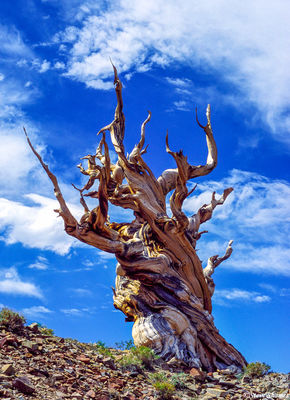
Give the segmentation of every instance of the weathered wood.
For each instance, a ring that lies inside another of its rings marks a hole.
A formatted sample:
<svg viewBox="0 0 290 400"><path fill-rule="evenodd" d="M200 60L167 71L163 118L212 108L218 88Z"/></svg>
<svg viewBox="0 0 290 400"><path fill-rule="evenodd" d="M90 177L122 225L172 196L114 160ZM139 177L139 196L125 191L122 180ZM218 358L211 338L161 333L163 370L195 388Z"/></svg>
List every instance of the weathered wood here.
<svg viewBox="0 0 290 400"><path fill-rule="evenodd" d="M233 188L227 188L218 200L213 192L211 203L202 206L193 216L189 217L182 211L183 202L193 191L189 192L187 188L187 180L210 173L217 164L217 151L210 120L210 107L207 108L207 125L203 126L196 120L205 133L208 150L206 165L194 166L189 164L182 151L174 152L169 149L168 134L166 138L166 150L175 160L177 168L165 170L157 180L142 156L148 147L143 148L145 143L145 127L151 117L151 112L142 124L140 140L127 157L124 149L125 119L123 112L122 85L114 66L114 79L117 101L114 119L111 123L100 130L103 136L95 154L83 157L88 161L88 168L84 169L81 163L78 166L81 172L88 177L88 182L79 190L81 203L84 208L84 214L79 222L73 217L64 200L56 178L34 148L28 138L28 142L54 186L56 197L60 205L59 215L63 218L66 232L81 241L105 251L114 253L118 262L116 270L116 284L114 290L114 306L125 314L127 321L134 321L133 336L135 344L148 346L166 360L179 359L190 365L210 371L232 365L241 369L246 363L242 355L220 335L213 322L211 298L215 287L212 276L215 268L223 261L229 257L232 251L231 240L224 257L212 256L204 270L195 250L196 242L205 231L199 231L200 225L210 219L216 206L222 205ZM108 222L108 202L118 206L134 210L135 219L129 223L121 223ZM111 163L106 138L106 131L110 132L111 140L118 158L115 164ZM98 204L94 209L89 210L84 197L98 198ZM170 205L172 216L168 215L166 207L166 196L171 190ZM98 189L88 192L96 182L100 183ZM96 158L101 161L101 166L96 164Z"/></svg>

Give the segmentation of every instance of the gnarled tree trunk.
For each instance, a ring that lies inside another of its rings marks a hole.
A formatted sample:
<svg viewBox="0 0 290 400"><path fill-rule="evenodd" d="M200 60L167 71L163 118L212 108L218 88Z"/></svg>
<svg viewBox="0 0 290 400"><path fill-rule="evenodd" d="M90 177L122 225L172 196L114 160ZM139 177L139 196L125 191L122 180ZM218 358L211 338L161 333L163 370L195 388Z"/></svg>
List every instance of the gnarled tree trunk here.
<svg viewBox="0 0 290 400"><path fill-rule="evenodd" d="M84 214L79 222L73 217L64 200L56 178L45 164L28 139L29 144L53 183L60 209L56 210L63 219L67 233L88 244L107 252L114 253L118 262L116 272L117 276L114 292L114 306L125 314L127 321L134 321L133 336L135 344L148 346L167 361L174 358L184 361L190 366L201 367L208 371L233 365L239 368L243 367L246 362L242 355L220 335L213 322L211 297L215 286L211 276L216 266L229 257L232 251L230 242L224 257L213 256L209 259L207 267L203 269L195 250L196 242L204 232L200 232L200 225L211 218L214 208L218 205L222 205L233 188L227 188L218 200L213 192L211 203L204 205L189 219L182 211L182 203L189 195L186 183L190 179L210 173L217 165L217 152L210 121L210 109L208 105L206 126L199 125L205 132L208 150L206 165L196 166L189 165L183 152L171 152L166 136L166 150L176 160L177 168L165 170L157 180L143 159L145 136L145 126L150 119L151 113L141 126L141 138L130 154L126 156L123 142L125 129L125 120L123 112L122 85L114 66L117 103L114 120L100 131L102 138L95 154L84 157L88 162L88 168L78 165L82 173L88 176L88 183L79 190ZM108 202L134 211L135 219L129 223L110 223L108 219ZM105 135L106 131L110 132L111 138L118 160L116 164L111 163ZM90 211L85 201L86 196L98 199L98 206ZM170 205L172 216L168 216L166 208L166 195L171 192ZM97 190L89 191L96 181L100 183ZM96 159L100 160L101 166L97 165Z"/></svg>

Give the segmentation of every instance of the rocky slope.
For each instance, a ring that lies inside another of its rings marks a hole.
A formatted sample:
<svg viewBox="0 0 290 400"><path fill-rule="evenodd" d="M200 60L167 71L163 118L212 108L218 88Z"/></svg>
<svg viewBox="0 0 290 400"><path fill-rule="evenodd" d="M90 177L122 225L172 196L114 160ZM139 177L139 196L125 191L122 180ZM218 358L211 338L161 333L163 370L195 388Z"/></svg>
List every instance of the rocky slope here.
<svg viewBox="0 0 290 400"><path fill-rule="evenodd" d="M233 371L225 370L207 374L196 369L190 370L176 362L165 363L160 360L156 360L146 367L128 363L122 366L120 361L131 352L112 349L105 349L100 346L82 343L69 339L46 335L41 332L36 323L24 329L19 335L2 330L0 334L0 399L59 400L63 399L82 400L94 399L99 400L121 399L126 400L181 399L185 400L194 399L239 399L252 398L285 399L289 398L289 377L285 374L271 373L262 378L252 379L235 375Z"/></svg>

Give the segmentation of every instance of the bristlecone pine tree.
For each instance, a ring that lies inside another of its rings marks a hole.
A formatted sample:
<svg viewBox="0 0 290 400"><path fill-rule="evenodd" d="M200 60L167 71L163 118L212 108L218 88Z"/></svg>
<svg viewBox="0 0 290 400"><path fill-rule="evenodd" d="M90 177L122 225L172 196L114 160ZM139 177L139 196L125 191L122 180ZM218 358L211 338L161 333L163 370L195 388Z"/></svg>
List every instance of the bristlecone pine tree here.
<svg viewBox="0 0 290 400"><path fill-rule="evenodd" d="M142 156L148 147L144 147L145 137L145 127L151 116L150 111L147 119L142 123L140 141L126 157L124 146L125 118L123 112L122 85L114 66L114 80L117 102L114 119L111 123L100 130L102 137L95 154L83 157L88 161L88 168L84 170L82 163L78 165L81 173L88 176L88 183L79 190L81 203L84 209L84 214L78 222L69 209L60 190L57 179L34 148L27 136L28 142L54 186L54 192L60 206L56 211L63 219L66 233L90 245L107 252L115 254L117 261L115 290L113 289L114 306L125 314L127 321L134 321L133 330L133 338L136 346L144 345L150 347L165 360L178 359L189 365L211 371L233 365L241 369L246 363L242 355L220 335L213 322L211 297L215 287L212 277L215 268L232 253L231 240L223 257L214 256L209 258L207 266L203 269L195 249L197 240L201 237L200 225L210 219L216 206L222 205L233 189L228 187L218 199L213 192L210 204L205 204L192 217L187 217L182 210L183 201L194 191L189 192L186 185L188 180L210 173L217 166L217 151L210 120L210 107L207 108L207 124L203 127L197 119L197 123L205 132L208 151L206 164L197 166L189 165L182 151L176 152L171 151L166 136L166 150L175 160L177 168L165 170L157 180ZM134 211L135 220L128 223L109 222L108 203ZM118 158L115 164L111 163L106 137L107 130L110 134L112 143ZM85 201L86 196L98 199L98 205L90 211ZM168 216L166 208L166 195L172 192L169 202L172 216ZM89 191L96 182L99 184L97 190Z"/></svg>

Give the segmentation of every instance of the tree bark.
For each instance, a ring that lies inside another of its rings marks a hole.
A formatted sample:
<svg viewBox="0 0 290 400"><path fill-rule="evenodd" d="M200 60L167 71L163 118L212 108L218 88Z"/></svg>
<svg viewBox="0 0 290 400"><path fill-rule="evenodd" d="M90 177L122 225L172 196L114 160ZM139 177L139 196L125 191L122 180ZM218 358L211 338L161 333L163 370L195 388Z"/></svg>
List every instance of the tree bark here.
<svg viewBox="0 0 290 400"><path fill-rule="evenodd" d="M210 107L207 108L207 124L203 127L196 118L199 125L205 132L208 150L206 165L195 166L189 165L182 151L174 152L170 150L167 135L166 140L166 150L175 160L177 168L165 170L157 180L142 157L148 147L144 148L145 139L145 127L151 116L151 112L142 125L140 141L126 157L123 141L125 130L125 118L123 112L122 85L114 66L117 103L114 119L110 124L100 130L103 136L95 154L84 157L88 162L88 168L84 169L82 164L77 165L82 173L88 176L88 183L79 190L81 203L84 208L84 214L79 223L72 215L63 197L56 178L45 164L27 137L30 146L53 183L56 197L60 204L59 215L63 218L66 232L80 240L99 249L115 254L117 260L116 281L114 292L114 306L125 314L127 321L133 321L133 336L136 346L147 345L165 360L175 358L184 362L188 365L211 371L229 366L241 368L246 364L244 357L220 335L213 322L211 297L214 291L213 272L216 266L229 257L232 251L231 241L224 257L212 256L204 270L195 250L196 242L205 231L199 231L200 225L210 219L216 206L222 204L233 189L229 187L218 200L213 192L211 203L203 205L193 216L187 217L182 210L183 201L191 194L186 187L187 180L210 173L217 164L217 151L210 120ZM129 223L120 223L108 222L108 202L134 211L135 219ZM118 158L116 164L111 163L106 138L106 131L110 132L111 140ZM85 201L86 196L98 199L98 205L90 211ZM172 191L170 199L171 218L167 212L166 195ZM94 186L96 180L99 184L97 190L86 192ZM101 162L101 166L96 164L96 157Z"/></svg>

